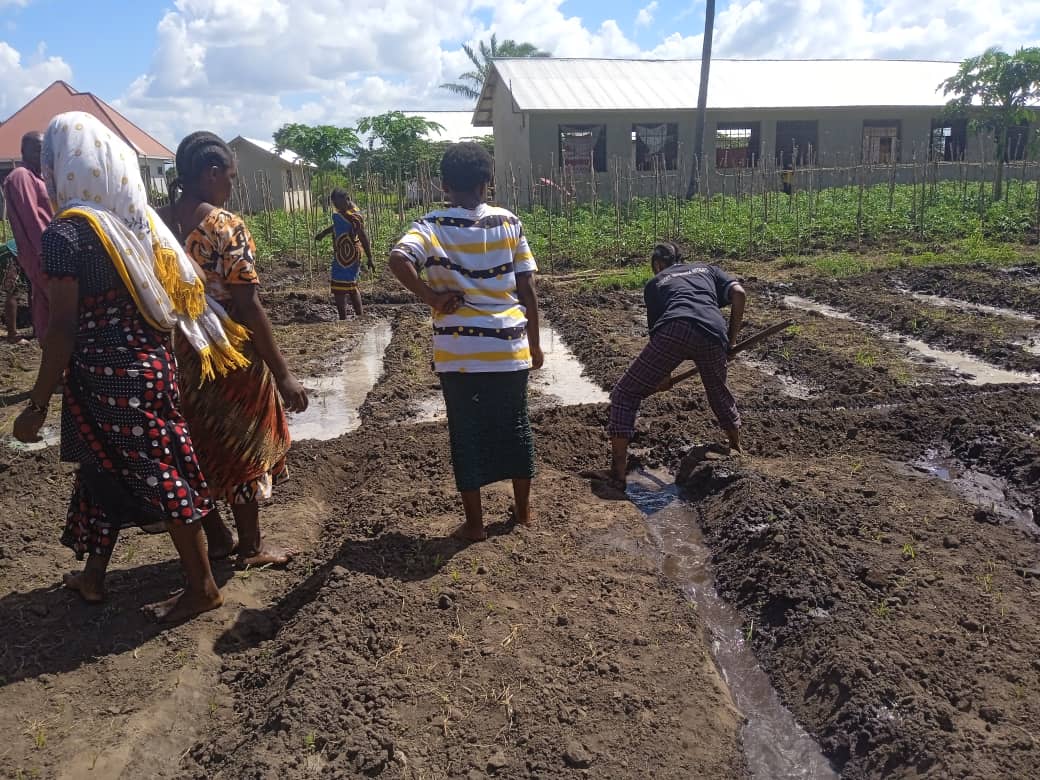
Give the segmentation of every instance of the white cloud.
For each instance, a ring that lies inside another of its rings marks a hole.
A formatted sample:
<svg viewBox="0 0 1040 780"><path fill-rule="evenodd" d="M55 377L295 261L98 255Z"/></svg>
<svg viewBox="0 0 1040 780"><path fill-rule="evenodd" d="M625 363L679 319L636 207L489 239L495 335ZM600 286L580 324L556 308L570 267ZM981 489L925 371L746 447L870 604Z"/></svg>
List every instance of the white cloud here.
<svg viewBox="0 0 1040 780"><path fill-rule="evenodd" d="M43 89L57 80L71 80L72 68L61 57L48 57L42 44L27 62L23 62L21 53L5 42L0 41L0 118L7 118Z"/></svg>
<svg viewBox="0 0 1040 780"><path fill-rule="evenodd" d="M658 0L653 0L648 5L640 9L636 17L635 23L636 27L648 27L653 23L655 14L658 8Z"/></svg>
<svg viewBox="0 0 1040 780"><path fill-rule="evenodd" d="M1019 2L1012 0L949 0L938 6L914 0L885 0L872 4L857 0L734 0L717 15L714 51L720 56L741 57L812 58L873 58L960 59L977 54L993 44L1011 48L1034 42L1040 37L1040 4L1034 0Z"/></svg>
<svg viewBox="0 0 1040 780"><path fill-rule="evenodd" d="M410 0L177 0L157 24L157 47L149 66L114 104L169 145L200 125L230 137L240 133L265 138L286 121L351 125L361 116L387 110L469 109L472 104L437 88L472 67L460 45L490 38L526 40L558 57L699 58L703 3L693 2L684 21L649 48L642 48L612 19L594 21L564 12L564 0L441 0L434 4ZM720 57L891 57L961 59L996 43L1010 49L1040 40L1040 0L948 0L938 7L915 0L731 0L720 7L715 26L714 53ZM4 51L0 47L0 101L15 90L24 95L27 83L54 80L50 75L29 79L20 71L69 69L60 59L4 71ZM661 27L659 0L644 1L635 25Z"/></svg>

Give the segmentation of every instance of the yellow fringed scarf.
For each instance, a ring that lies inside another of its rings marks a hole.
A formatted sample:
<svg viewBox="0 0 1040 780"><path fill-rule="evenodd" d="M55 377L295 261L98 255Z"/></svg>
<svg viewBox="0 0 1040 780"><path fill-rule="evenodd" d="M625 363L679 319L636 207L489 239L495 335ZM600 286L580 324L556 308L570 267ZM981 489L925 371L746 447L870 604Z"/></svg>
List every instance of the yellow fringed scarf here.
<svg viewBox="0 0 1040 780"><path fill-rule="evenodd" d="M232 320L216 302L206 296L204 284L182 248L156 213L148 207L135 153L91 115L79 111L56 116L48 128L44 141L43 172L51 198L59 207L59 217L79 216L93 228L144 318L155 328L169 333L176 328L201 356L203 381L250 365L242 349L250 334L246 329Z"/></svg>

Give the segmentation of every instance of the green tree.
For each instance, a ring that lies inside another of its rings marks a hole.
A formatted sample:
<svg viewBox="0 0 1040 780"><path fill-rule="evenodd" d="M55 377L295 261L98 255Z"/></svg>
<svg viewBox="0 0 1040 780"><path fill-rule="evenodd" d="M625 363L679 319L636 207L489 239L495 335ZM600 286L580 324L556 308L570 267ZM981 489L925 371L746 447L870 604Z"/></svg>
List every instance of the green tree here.
<svg viewBox="0 0 1040 780"><path fill-rule="evenodd" d="M486 78L490 71L491 62L494 58L515 57L550 57L551 53L542 51L532 44L508 39L499 43L493 33L488 44L480 40L477 51L467 44L463 44L463 49L473 64L474 70L459 74L457 82L443 84L439 87L454 94L477 100Z"/></svg>
<svg viewBox="0 0 1040 780"><path fill-rule="evenodd" d="M317 166L321 172L336 169L339 159L354 155L359 145L359 139L354 130L326 125L312 126L294 123L284 125L275 132L273 138L278 152L289 150L296 153L307 162Z"/></svg>
<svg viewBox="0 0 1040 780"><path fill-rule="evenodd" d="M425 137L432 133L442 133L444 126L420 116L409 116L400 111L390 111L379 115L364 117L359 120L356 130L359 135L366 137L365 147L357 153L358 162L363 164L367 161L372 170L387 174L400 170L405 175L412 175L430 143Z"/></svg>
<svg viewBox="0 0 1040 780"><path fill-rule="evenodd" d="M1040 47L1019 48L1013 55L992 47L982 54L965 60L960 66L957 73L939 84L945 95L954 95L947 105L951 113L968 117L974 129L991 133L994 139L997 170L993 187L993 198L998 201L1003 194L1004 165L1007 158L1009 130L1027 123L1033 113L1028 109L1040 100Z"/></svg>

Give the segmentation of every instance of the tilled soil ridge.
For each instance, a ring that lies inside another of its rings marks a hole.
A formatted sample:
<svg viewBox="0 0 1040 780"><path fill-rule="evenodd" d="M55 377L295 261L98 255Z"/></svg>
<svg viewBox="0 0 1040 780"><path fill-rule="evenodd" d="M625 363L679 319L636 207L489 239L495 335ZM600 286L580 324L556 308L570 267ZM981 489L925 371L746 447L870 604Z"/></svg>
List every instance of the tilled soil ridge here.
<svg viewBox="0 0 1040 780"><path fill-rule="evenodd" d="M663 584L651 564L616 549L609 541L645 533L641 516L630 504L598 500L581 480L544 467L533 490L538 521L529 528L515 528L508 519L509 492L496 486L484 500L492 535L487 543L465 547L445 537L458 521L457 498L446 476L441 426L425 425L366 432L337 441L331 459L344 471L354 512L339 552L311 578L306 597L291 599L254 619L281 626L274 638L253 643L230 642L221 679L235 694L237 718L191 752L193 777L284 777L377 775L392 777L557 777L584 774L606 777L744 777L737 714L710 658L696 613L675 587Z"/></svg>

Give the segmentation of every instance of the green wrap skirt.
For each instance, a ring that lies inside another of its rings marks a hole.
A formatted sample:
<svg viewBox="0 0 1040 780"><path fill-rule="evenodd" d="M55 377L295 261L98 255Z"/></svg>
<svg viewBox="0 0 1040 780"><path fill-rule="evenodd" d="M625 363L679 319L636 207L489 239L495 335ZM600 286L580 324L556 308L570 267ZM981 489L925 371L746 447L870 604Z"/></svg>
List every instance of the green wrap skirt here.
<svg viewBox="0 0 1040 780"><path fill-rule="evenodd" d="M457 488L461 491L476 490L488 484L504 480L532 478L534 474L534 442L529 420L527 398L528 370L507 372L473 373L441 373L440 378L446 407L451 445L452 462Z"/></svg>

